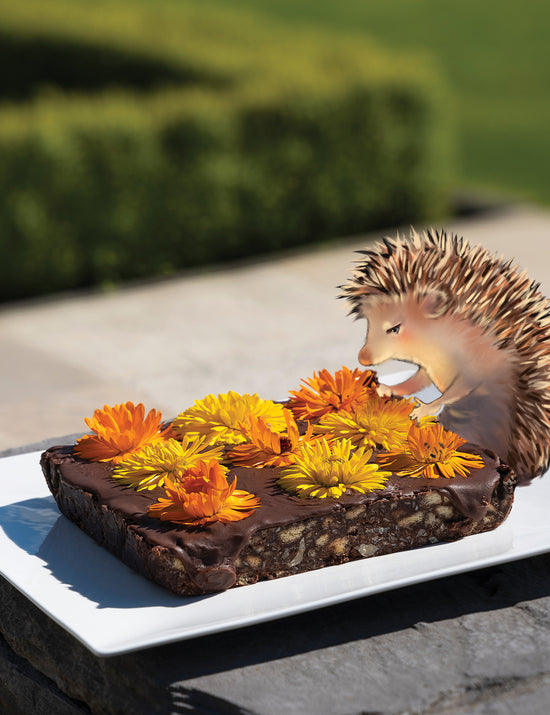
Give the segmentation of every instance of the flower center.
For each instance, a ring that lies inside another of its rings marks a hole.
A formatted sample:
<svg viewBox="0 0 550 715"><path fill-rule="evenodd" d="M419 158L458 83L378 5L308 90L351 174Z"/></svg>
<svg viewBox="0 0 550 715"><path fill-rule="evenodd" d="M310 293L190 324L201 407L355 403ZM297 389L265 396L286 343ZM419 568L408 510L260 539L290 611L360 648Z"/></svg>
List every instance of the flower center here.
<svg viewBox="0 0 550 715"><path fill-rule="evenodd" d="M280 438L280 445L281 453L284 452L288 452L292 450L292 443L291 441L288 437L282 436Z"/></svg>
<svg viewBox="0 0 550 715"><path fill-rule="evenodd" d="M331 455L321 459L316 471L319 481L327 486L332 485L337 485L342 481L345 468L348 460L346 460L336 455Z"/></svg>

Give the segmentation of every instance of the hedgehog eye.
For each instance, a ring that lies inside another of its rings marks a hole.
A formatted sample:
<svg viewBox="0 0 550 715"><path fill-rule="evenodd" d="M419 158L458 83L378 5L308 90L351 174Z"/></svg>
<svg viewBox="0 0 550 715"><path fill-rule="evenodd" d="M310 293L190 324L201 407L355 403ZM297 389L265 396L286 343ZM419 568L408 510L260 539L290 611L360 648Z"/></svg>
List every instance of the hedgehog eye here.
<svg viewBox="0 0 550 715"><path fill-rule="evenodd" d="M398 334L400 330L401 326L401 324L398 324L386 330L386 333L389 334Z"/></svg>

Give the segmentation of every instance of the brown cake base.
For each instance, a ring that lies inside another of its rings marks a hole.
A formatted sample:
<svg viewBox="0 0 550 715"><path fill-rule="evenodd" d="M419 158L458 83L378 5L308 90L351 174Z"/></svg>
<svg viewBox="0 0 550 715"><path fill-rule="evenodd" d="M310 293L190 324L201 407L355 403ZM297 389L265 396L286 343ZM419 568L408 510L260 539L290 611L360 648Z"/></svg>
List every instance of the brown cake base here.
<svg viewBox="0 0 550 715"><path fill-rule="evenodd" d="M366 495L346 494L339 499L300 499L289 495L276 485L280 469L233 469L239 487L260 496L262 506L244 520L227 524L216 523L203 527L186 527L153 519L146 514L148 505L164 493L160 490L141 492L120 485L111 476L111 464L86 462L74 456L71 447L54 447L43 454L41 464L50 489L62 513L131 568L179 595L193 595L211 592L303 572L356 559L386 554L444 541L449 541L496 528L505 519L511 508L516 480L514 473L496 460L492 454L471 447L469 451L483 455L487 467L472 472L469 478L437 479L390 477L386 488Z"/></svg>

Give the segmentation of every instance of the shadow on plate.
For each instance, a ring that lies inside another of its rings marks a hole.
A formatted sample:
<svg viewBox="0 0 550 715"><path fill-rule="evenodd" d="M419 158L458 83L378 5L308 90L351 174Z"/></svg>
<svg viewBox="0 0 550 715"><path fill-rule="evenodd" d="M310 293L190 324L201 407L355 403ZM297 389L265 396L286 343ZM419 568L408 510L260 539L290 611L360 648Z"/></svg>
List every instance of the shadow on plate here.
<svg viewBox="0 0 550 715"><path fill-rule="evenodd" d="M53 497L34 498L0 507L0 528L13 543L42 562L36 564L36 568L45 567L56 580L87 599L97 604L98 608L180 607L193 599L176 596L146 579L133 571L96 543L60 513Z"/></svg>

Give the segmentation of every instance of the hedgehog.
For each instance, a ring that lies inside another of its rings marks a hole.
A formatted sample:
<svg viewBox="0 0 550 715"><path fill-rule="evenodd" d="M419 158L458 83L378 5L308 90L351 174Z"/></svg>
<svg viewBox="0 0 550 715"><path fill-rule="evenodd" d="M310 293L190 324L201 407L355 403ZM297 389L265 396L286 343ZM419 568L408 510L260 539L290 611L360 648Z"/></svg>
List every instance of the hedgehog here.
<svg viewBox="0 0 550 715"><path fill-rule="evenodd" d="M341 295L350 305L350 315L367 320L367 337L359 355L360 363L373 368L390 359L404 360L419 366L414 376L386 391L399 396L411 395L433 384L441 395L430 403L417 402L414 414L417 418L436 414L443 425L469 441L490 449L516 471L519 481L526 481L547 471L550 460L550 302L540 293L539 286L514 264L453 234L431 229L419 234L412 230L410 235L384 239L364 250L350 281L340 287Z"/></svg>

